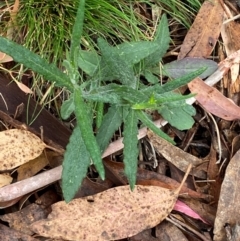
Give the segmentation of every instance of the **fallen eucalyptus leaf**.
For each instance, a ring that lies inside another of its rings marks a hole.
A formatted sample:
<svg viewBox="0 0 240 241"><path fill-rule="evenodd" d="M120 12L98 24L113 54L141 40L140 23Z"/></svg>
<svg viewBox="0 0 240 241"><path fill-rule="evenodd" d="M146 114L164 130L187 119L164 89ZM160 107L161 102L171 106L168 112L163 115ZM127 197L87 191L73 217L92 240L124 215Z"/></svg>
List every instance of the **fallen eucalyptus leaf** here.
<svg viewBox="0 0 240 241"><path fill-rule="evenodd" d="M219 37L221 26L222 26L224 11L219 1L217 0L213 0L209 1L204 1L190 29L187 34L181 47L180 52L177 59L181 59L187 56L192 57L205 57L205 58L209 57Z"/></svg>
<svg viewBox="0 0 240 241"><path fill-rule="evenodd" d="M229 99L222 94L216 89L210 86L205 83L200 78L196 78L188 84L188 86L191 92L197 94L195 97L198 102L208 111L213 114L223 119L228 120L233 120L240 119L240 107L236 105L233 101Z"/></svg>
<svg viewBox="0 0 240 241"><path fill-rule="evenodd" d="M41 220L33 223L30 227L33 231L45 237L58 238L62 238L68 240L86 240L91 241L116 240L132 236L144 230L155 226L167 217L173 208L178 196L180 190L190 170L191 164L188 169L181 185L176 190L169 190L164 188L153 186L146 186L136 185L133 192L129 186L122 186L116 187L95 195L77 199L75 199L68 203L63 201L52 205L52 212L46 220Z"/></svg>
<svg viewBox="0 0 240 241"><path fill-rule="evenodd" d="M35 158L41 154L46 145L41 141L42 140L30 132L25 130L15 129L11 129L4 131L0 132L0 171L8 170L12 169L25 163Z"/></svg>

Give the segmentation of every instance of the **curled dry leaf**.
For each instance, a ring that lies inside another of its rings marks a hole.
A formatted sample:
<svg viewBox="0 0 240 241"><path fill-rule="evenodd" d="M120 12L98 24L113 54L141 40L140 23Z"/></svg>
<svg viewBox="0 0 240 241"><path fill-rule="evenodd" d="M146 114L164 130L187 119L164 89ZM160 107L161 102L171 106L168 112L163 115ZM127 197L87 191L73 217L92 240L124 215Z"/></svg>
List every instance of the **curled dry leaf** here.
<svg viewBox="0 0 240 241"><path fill-rule="evenodd" d="M43 150L46 146L41 140L41 139L36 136L29 131L16 129L13 129L0 132L0 171L8 170L12 169L25 163L35 158L41 154Z"/></svg>
<svg viewBox="0 0 240 241"><path fill-rule="evenodd" d="M188 86L191 92L197 94L195 97L198 102L208 111L213 114L223 119L227 120L231 120L240 119L240 107L239 107L231 100L227 98L219 92L219 91L203 82L200 78L196 78L188 84Z"/></svg>
<svg viewBox="0 0 240 241"><path fill-rule="evenodd" d="M56 238L62 238L68 240L86 240L91 241L112 240L116 240L132 236L144 230L155 226L163 220L171 211L176 201L178 195L179 189L173 191L161 187L136 185L133 193L128 186L124 186L116 187L95 195L82 198L76 199L67 204L63 201L52 205L52 212L46 220L41 220L36 222L31 225L31 229L42 236Z"/></svg>

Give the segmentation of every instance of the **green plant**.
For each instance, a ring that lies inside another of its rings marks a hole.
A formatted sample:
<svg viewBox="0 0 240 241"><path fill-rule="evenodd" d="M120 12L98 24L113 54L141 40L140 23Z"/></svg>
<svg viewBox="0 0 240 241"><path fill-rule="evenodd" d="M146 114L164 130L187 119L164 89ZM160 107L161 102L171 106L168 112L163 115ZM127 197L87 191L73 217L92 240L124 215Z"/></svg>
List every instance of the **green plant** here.
<svg viewBox="0 0 240 241"><path fill-rule="evenodd" d="M170 39L166 15L162 16L153 41L126 42L115 46L110 46L107 41L102 38L97 39L101 55L96 52L81 50L79 46L83 27L85 0L79 0L79 5L74 26L73 27L70 49L63 63L67 73L61 72L54 64L50 64L45 60L24 47L4 38L0 38L0 50L11 56L17 61L55 83L59 87L64 87L71 92L70 98L64 102L61 108L61 115L65 119L74 113L77 120L77 125L74 129L64 155L62 179L62 185L64 197L67 202L73 198L87 172L89 165L93 163L102 179L104 176L104 168L101 158L101 154L107 146L116 130L123 124L125 173L133 190L136 181L137 159L138 155L137 142L138 124L139 120L149 128L165 139L174 144L171 138L155 126L151 119L143 110L148 109L156 110L165 117L170 124L180 129L190 128L194 122L191 116L195 114L195 109L184 101L192 95L185 96L171 91L187 83L202 73L208 74L213 70L206 67L209 63L194 66L195 71L169 82L164 85L160 85L157 78L152 72L168 49ZM93 106L96 102L98 106L98 130L95 137L93 130ZM171 68L178 66L177 62L169 67L165 66L164 71L167 75L171 75ZM103 103L110 104L103 118ZM140 79L145 76L149 83L145 85ZM86 74L80 75L79 68Z"/></svg>
<svg viewBox="0 0 240 241"><path fill-rule="evenodd" d="M84 26L81 45L88 49L94 49L96 46L96 36L101 36L109 40L113 43L118 43L126 41L136 41L149 39L152 35L155 24L146 12L149 7L156 8L158 12L164 11L172 18L171 25L184 25L184 27L189 27L200 5L199 0L189 0L185 1L177 0L157 0L153 1L149 0L134 1L124 0L91 0L86 2ZM44 0L40 1L22 0L16 16L16 20L12 22L9 14L15 2L14 0L1 1L0 6L2 11L0 25L0 32L5 35L10 33L8 38L22 45L51 62L56 63L59 68L62 69L62 60L66 58L66 51L69 46L69 40L71 36L71 31L78 6L78 0ZM68 96L67 92L63 91L63 95L58 96L59 90L55 88L40 75L36 73L32 73L31 83L31 88L35 94L34 97L39 104L52 109L58 117L60 112L58 103L61 101L61 96ZM25 69L16 65L10 70L19 74L15 77L21 81ZM32 113L27 118L27 123L31 124L39 113ZM159 14L153 14L153 18L157 18ZM175 47L178 41L173 39Z"/></svg>

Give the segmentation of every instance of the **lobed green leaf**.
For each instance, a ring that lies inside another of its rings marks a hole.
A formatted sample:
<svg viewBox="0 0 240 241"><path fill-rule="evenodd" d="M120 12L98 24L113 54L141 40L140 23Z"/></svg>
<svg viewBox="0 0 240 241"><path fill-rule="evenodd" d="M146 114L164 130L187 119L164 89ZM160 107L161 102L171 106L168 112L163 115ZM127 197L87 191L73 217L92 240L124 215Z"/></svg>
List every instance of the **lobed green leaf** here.
<svg viewBox="0 0 240 241"><path fill-rule="evenodd" d="M137 63L138 63L145 58L156 52L159 47L159 46L157 43L148 41L140 41L136 42L126 42L118 45L114 47L113 48L116 53L117 54L123 58L125 62L126 62L131 66L132 66Z"/></svg>
<svg viewBox="0 0 240 241"><path fill-rule="evenodd" d="M126 100L130 103L139 102L145 99L146 99L146 95L130 87L124 85L120 85L112 83L105 86L102 86L94 89L87 93L83 94L84 98L91 100L103 102L107 103L123 105L123 104L127 104Z"/></svg>
<svg viewBox="0 0 240 241"><path fill-rule="evenodd" d="M175 93L174 92L170 93L169 92L164 94L158 95L160 94L154 94L154 96L152 100L150 99L152 98L151 96L148 102L144 102L133 104L131 108L136 110L151 109L157 109L161 106L165 104L168 104L172 102L177 102L177 104L181 105L182 101L181 103L180 101L188 99L194 96L195 96L195 94L183 95Z"/></svg>
<svg viewBox="0 0 240 241"><path fill-rule="evenodd" d="M146 78L149 83L153 84L157 84L158 83L159 85L159 77L155 76L150 70L145 70L143 74L145 78Z"/></svg>
<svg viewBox="0 0 240 241"><path fill-rule="evenodd" d="M99 102L97 103L96 112L96 125L97 129L99 129L103 121L104 109L104 104L103 102Z"/></svg>

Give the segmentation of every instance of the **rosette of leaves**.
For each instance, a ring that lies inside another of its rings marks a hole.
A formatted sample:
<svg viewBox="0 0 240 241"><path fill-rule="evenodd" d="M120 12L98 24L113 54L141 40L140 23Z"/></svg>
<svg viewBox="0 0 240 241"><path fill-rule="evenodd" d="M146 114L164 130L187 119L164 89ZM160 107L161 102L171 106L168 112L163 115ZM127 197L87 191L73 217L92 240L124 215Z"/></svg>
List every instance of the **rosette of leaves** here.
<svg viewBox="0 0 240 241"><path fill-rule="evenodd" d="M184 96L173 91L201 74L208 75L216 68L216 64L203 61L199 67L198 61L192 61L193 66L190 73L161 85L153 71L168 49L170 41L167 18L164 14L160 21L153 41L126 42L116 46L111 46L102 38L97 39L100 53L81 50L79 46L83 27L85 0L80 0L75 23L72 31L71 46L67 58L63 64L66 69L66 73L61 72L54 64L50 64L45 60L27 49L4 38L0 38L0 50L11 56L17 61L36 72L43 75L47 80L55 82L55 86L64 87L72 93L69 99L62 104L61 113L63 119L67 119L73 112L76 116L77 124L71 136L64 155L62 179L62 185L64 197L67 202L73 198L87 172L89 165L94 164L101 178L104 178L104 167L101 159L101 155L108 145L116 130L123 124L123 133L125 173L133 190L135 184L138 158L137 138L139 121L163 138L174 144L173 140L160 129L156 127L145 111L145 109L157 110L170 124L182 130L191 127L194 122L192 117L195 113L195 109L184 101L192 95ZM107 103L107 109L102 118L97 122L98 130L95 136L92 123L93 115L93 106L97 104L97 116L103 116L103 104ZM170 75L173 67L178 65L177 61L171 68L165 67L164 71ZM141 80L143 75L149 84L144 84ZM79 67L84 74L80 74Z"/></svg>

